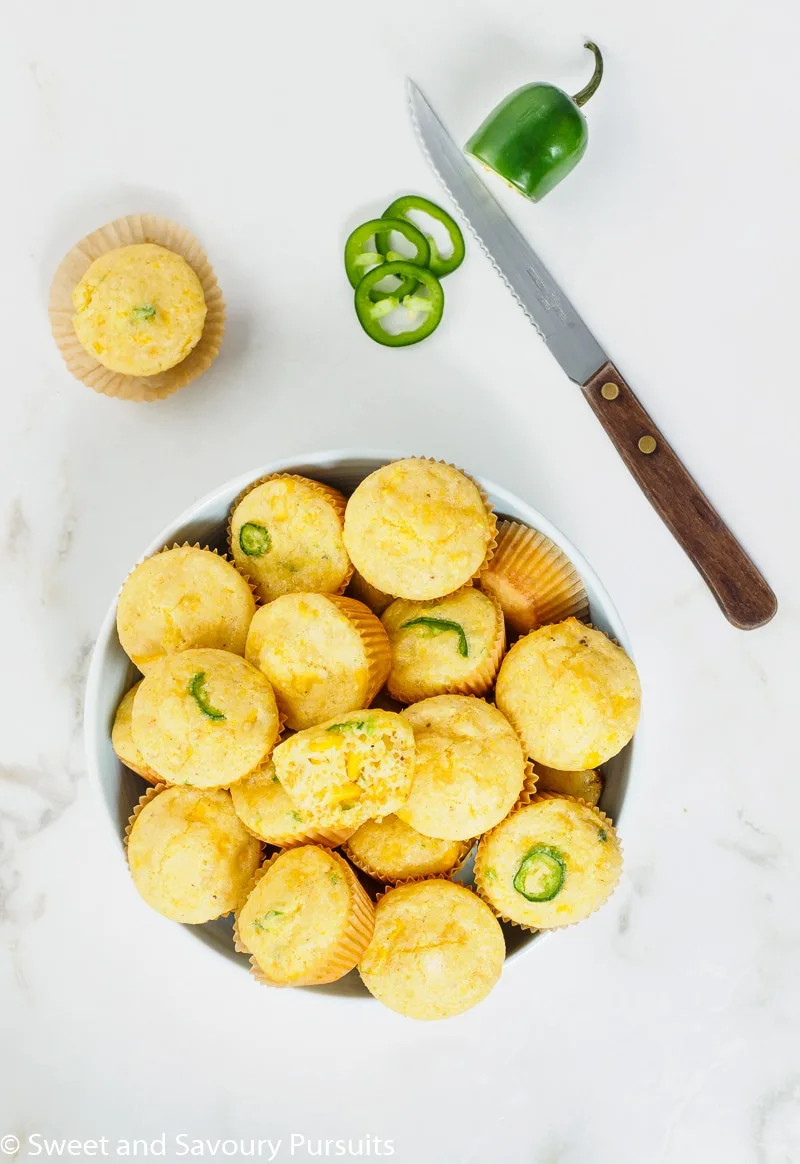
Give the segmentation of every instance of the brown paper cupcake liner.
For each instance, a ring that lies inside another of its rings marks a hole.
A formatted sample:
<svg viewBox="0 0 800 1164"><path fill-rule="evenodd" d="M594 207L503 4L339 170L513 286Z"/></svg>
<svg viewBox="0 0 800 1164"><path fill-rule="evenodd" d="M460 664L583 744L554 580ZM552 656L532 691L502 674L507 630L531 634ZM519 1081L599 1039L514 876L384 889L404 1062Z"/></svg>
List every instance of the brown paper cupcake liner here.
<svg viewBox="0 0 800 1164"><path fill-rule="evenodd" d="M434 874L420 874L405 878L393 879L375 866L354 855L346 842L342 846L344 854L358 869L378 883L386 887L394 887L419 881L433 879L451 879L463 866L475 843L475 837L467 841L458 842L459 846L458 856L450 869Z"/></svg>
<svg viewBox="0 0 800 1164"><path fill-rule="evenodd" d="M481 579L481 588L497 597L504 588L513 592L516 598L513 610L507 600L504 605L504 612L510 627L517 633L524 634L544 624L560 622L571 616L587 621L589 615L588 596L578 573L563 551L543 534L516 521L502 520L497 529L497 544L493 560Z"/></svg>
<svg viewBox="0 0 800 1164"><path fill-rule="evenodd" d="M505 652L506 642L505 622L500 604L492 594L485 594L499 615L496 637L485 659L469 678L420 694L418 690L398 685L392 678L391 671L387 683L387 689L391 697L400 703L409 704L430 697L446 694L459 694L483 697L492 687L498 673ZM472 589L472 581L465 586L448 597L453 597L463 590Z"/></svg>
<svg viewBox="0 0 800 1164"><path fill-rule="evenodd" d="M391 665L391 650L388 637L380 619L361 602L343 595L326 595L329 601L346 616L356 629L364 645L368 667L368 685L364 703L365 708L369 706L387 681Z"/></svg>
<svg viewBox="0 0 800 1164"><path fill-rule="evenodd" d="M128 820L124 833L123 843L126 857L128 860L128 845L131 832L136 820L143 808L159 794L169 786L162 781L147 789L144 794L140 797L133 811Z"/></svg>
<svg viewBox="0 0 800 1164"><path fill-rule="evenodd" d="M370 942L374 928L375 911L372 902L350 866L338 853L332 851L331 855L341 867L351 893L351 914L349 927L326 961L304 980L291 983L274 982L262 971L254 957L242 942L238 926L238 910L235 915L233 937L236 951L249 956L251 974L260 984L272 987L321 985L338 980L357 966ZM245 897L245 901L273 863L281 856L281 852L273 855L263 863Z"/></svg>
<svg viewBox="0 0 800 1164"><path fill-rule="evenodd" d="M618 886L622 870L621 863L617 879L607 897L587 915L579 920L556 927L548 927L542 930L511 919L495 907L486 895L480 881L483 869L481 846L494 830L489 830L480 838L474 864L474 890L489 907L498 919L506 924L530 933L549 932L553 930L564 930L580 924L599 910L609 901ZM598 817L602 826L615 835L621 858L623 851L619 836L611 818L596 806L591 805L581 798L546 792L541 792L529 797L527 803L531 804L548 799L562 799L581 804Z"/></svg>
<svg viewBox="0 0 800 1164"><path fill-rule="evenodd" d="M390 894L393 890L402 888L408 885L421 883L438 880L442 880L456 884L460 887L469 891L475 893L476 891L473 885L453 881L454 873L458 871L457 869L450 873L427 875L422 875L408 879L402 882L385 885L383 889L376 894L375 906L385 897Z"/></svg>
<svg viewBox="0 0 800 1164"><path fill-rule="evenodd" d="M257 487L269 481L274 480L286 479L300 481L310 486L330 503L338 518L341 527L343 530L346 499L342 493L333 487L298 474L288 473L274 473L265 475L251 482L234 500L229 511L227 523L227 543L229 551L228 558L233 561L232 540L232 521L234 512L245 497ZM353 573L353 567L351 562L349 571L336 592L342 595L350 583Z"/></svg>
<svg viewBox="0 0 800 1164"><path fill-rule="evenodd" d="M165 218L148 214L135 214L114 220L84 238L71 249L57 268L51 285L48 308L53 336L66 365L74 377L99 393L131 401L151 401L165 398L189 383L208 369L218 354L225 326L225 303L214 273L200 244L189 231ZM181 256L195 272L203 288L207 311L201 338L186 358L172 368L151 377L126 375L108 369L93 357L80 343L73 326L74 306L72 300L73 291L93 262L104 254L121 247L142 243L156 243Z"/></svg>

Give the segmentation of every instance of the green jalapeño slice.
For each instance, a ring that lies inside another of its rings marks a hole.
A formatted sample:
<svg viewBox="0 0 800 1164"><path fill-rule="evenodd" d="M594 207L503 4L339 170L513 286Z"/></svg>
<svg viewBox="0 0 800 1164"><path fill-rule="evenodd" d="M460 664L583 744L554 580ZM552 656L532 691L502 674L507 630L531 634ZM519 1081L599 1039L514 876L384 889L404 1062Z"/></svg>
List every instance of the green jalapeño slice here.
<svg viewBox="0 0 800 1164"><path fill-rule="evenodd" d="M514 889L530 902L546 902L555 898L562 888L566 877L566 863L563 855L554 847L544 844L536 844L531 848L523 859L513 879Z"/></svg>
<svg viewBox="0 0 800 1164"><path fill-rule="evenodd" d="M239 544L242 551L246 556L257 557L263 556L271 547L271 537L266 527L258 523L248 522L242 525L239 534Z"/></svg>
<svg viewBox="0 0 800 1164"><path fill-rule="evenodd" d="M367 734L371 734L374 730L374 721L370 719L346 721L329 726L326 731L330 733L337 734L353 733L363 731Z"/></svg>
<svg viewBox="0 0 800 1164"><path fill-rule="evenodd" d="M432 333L440 323L444 309L444 295L439 280L427 269L404 260L387 263L368 272L355 289L355 310L362 328L375 341L385 346L396 347L406 346L420 342ZM377 283L389 275L394 275L402 280L413 279L419 284L415 292L401 296L402 286L378 302L374 302L371 293ZM411 318L417 321L415 327L392 333L384 327L382 320L401 306L405 308ZM419 294L422 289L428 294Z"/></svg>
<svg viewBox="0 0 800 1164"><path fill-rule="evenodd" d="M409 195L396 199L384 212L384 219L409 221L408 214L415 212L425 216L439 223L445 229L450 245L450 253L445 257L440 252L432 234L425 236L430 249L430 256L425 265L440 279L456 270L461 264L465 255L465 245L463 235L457 223L446 211L428 199L421 196ZM379 252L387 255L390 239L385 225L376 237L376 244ZM391 229L397 229L392 224Z"/></svg>
<svg viewBox="0 0 800 1164"><path fill-rule="evenodd" d="M403 261L426 268L430 258L430 245L423 233L411 222L398 218L389 220L383 219L370 220L355 228L346 241L344 255L346 273L352 287L356 288L367 273L380 266L397 261ZM369 297L376 303L390 295L402 298L415 290L418 281L412 275L401 276L401 283L393 290L385 290L372 284ZM398 232L415 248L413 256L407 257L387 247L383 251L378 245L378 232L383 232L380 236L390 240L391 232ZM384 272L376 281L380 282L389 272Z"/></svg>
<svg viewBox="0 0 800 1164"><path fill-rule="evenodd" d="M469 657L469 646L466 634L462 626L455 621L431 616L421 616L410 620L401 625L400 629L419 627L425 627L431 635L437 635L446 632L455 632L458 637L458 653L463 657Z"/></svg>
<svg viewBox="0 0 800 1164"><path fill-rule="evenodd" d="M225 714L210 705L205 688L205 672L199 672L193 676L188 685L188 691L197 704L201 712L207 717L214 720L223 720L226 718Z"/></svg>

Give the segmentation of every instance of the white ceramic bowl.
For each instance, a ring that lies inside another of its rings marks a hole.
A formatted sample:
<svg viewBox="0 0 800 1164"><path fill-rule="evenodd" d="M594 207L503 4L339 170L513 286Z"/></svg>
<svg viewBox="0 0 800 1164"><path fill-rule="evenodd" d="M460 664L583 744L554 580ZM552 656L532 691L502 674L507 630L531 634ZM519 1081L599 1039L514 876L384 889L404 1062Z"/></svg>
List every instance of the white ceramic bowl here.
<svg viewBox="0 0 800 1164"><path fill-rule="evenodd" d="M92 656L87 685L84 725L87 765L105 800L113 828L120 842L120 859L124 859L122 845L126 824L138 800L147 787L146 782L122 766L111 747L110 734L116 707L139 674L123 651L116 633L116 597L103 621ZM158 535L142 555L147 556L169 544L196 541L224 550L228 512L235 497L252 481L270 473L289 471L324 481L349 494L364 477L387 462L409 454L347 449L312 454L300 459L290 458L269 464L223 485L186 511ZM568 556L580 574L588 594L592 623L615 639L631 654L625 629L605 588L579 551L541 513L506 490L486 480L478 479L498 514L519 520L549 536ZM616 823L621 817L632 760L632 743L604 767L605 785L601 806ZM230 919L223 919L202 925L184 927L186 933L201 940L245 968L248 961L233 950ZM533 935L513 926L505 929L510 959L531 948L544 935ZM316 989L338 994L365 994L355 972L339 982ZM468 880L471 875L471 861L461 876Z"/></svg>

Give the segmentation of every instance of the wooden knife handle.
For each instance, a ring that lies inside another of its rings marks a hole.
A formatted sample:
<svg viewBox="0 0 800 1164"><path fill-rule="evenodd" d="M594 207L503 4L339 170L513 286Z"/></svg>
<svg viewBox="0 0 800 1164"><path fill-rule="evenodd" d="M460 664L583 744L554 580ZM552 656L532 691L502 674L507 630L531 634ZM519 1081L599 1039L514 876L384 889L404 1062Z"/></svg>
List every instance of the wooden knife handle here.
<svg viewBox="0 0 800 1164"><path fill-rule="evenodd" d="M740 629L752 629L767 623L777 611L777 599L771 588L661 434L613 363L607 362L583 387L584 395L641 488L705 580L727 618Z"/></svg>

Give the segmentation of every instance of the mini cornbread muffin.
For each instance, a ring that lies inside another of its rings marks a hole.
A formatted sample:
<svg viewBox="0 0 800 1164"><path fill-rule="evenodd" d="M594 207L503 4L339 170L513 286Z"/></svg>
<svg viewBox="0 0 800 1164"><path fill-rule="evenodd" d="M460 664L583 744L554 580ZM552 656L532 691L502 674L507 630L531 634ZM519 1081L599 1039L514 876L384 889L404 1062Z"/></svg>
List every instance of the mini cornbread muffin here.
<svg viewBox="0 0 800 1164"><path fill-rule="evenodd" d="M169 656L150 670L138 692L133 706L132 737L147 766L166 782L202 788L225 788L254 771L267 760L280 732L279 712L268 678L238 655L211 649L193 649Z"/></svg>
<svg viewBox="0 0 800 1164"><path fill-rule="evenodd" d="M512 727L498 709L479 698L459 695L441 695L414 704L401 712L401 717L413 730L416 746L416 759L413 783L407 801L396 811L400 819L425 836L457 841L463 841L476 837L502 820L518 800L527 775L522 746Z"/></svg>
<svg viewBox="0 0 800 1164"><path fill-rule="evenodd" d="M529 928L546 929L573 924L590 915L607 900L620 877L622 857L615 830L606 816L597 809L572 798L544 793L513 813L480 841L475 863L475 880L478 891L501 918Z"/></svg>
<svg viewBox="0 0 800 1164"><path fill-rule="evenodd" d="M123 584L117 607L117 630L122 648L145 675L162 657L194 647L210 647L243 655L249 626L256 609L255 599L247 582L230 562L209 550L194 546L182 546L162 551L140 563Z"/></svg>
<svg viewBox="0 0 800 1164"><path fill-rule="evenodd" d="M387 884L416 878L452 873L464 859L470 848L470 844L426 837L406 824L395 815L389 815L381 821L368 820L353 834L344 846L345 853L356 866L375 879Z"/></svg>
<svg viewBox="0 0 800 1164"><path fill-rule="evenodd" d="M500 977L505 956L505 945L501 928L489 908L471 890L447 880L436 879L399 886L386 893L377 903L373 937L360 963L359 972L368 990L387 1007L408 1017L426 1020L447 1018L468 1010L486 997Z"/></svg>
<svg viewBox="0 0 800 1164"><path fill-rule="evenodd" d="M587 594L579 575L563 551L543 534L517 522L504 520L498 523L497 544L494 555L480 579L480 587L498 600L510 629L519 634L525 634L543 624L562 621L570 616L586 619L589 611Z"/></svg>
<svg viewBox="0 0 800 1164"><path fill-rule="evenodd" d="M258 868L262 850L261 843L248 832L234 811L230 795L227 791L167 788L150 795L135 814L127 839L127 856L135 887L148 905L173 921L200 924L227 914L241 905Z"/></svg>
<svg viewBox="0 0 800 1164"><path fill-rule="evenodd" d="M275 475L250 488L234 503L229 531L231 553L237 566L253 578L261 601L268 602L284 594L296 592L341 593L350 579L352 568L342 537L345 498L335 489L298 476Z"/></svg>
<svg viewBox="0 0 800 1164"><path fill-rule="evenodd" d="M505 647L505 629L503 615L498 603L477 589L468 586L448 597L428 602L414 602L398 598L385 610L382 619L391 647L391 667L387 687L396 700L408 703L445 693L462 693L481 696L493 685Z"/></svg>
<svg viewBox="0 0 800 1164"><path fill-rule="evenodd" d="M347 591L348 595L363 603L379 617L393 600L391 595L386 594L370 584L360 575L358 571L354 570Z"/></svg>
<svg viewBox="0 0 800 1164"><path fill-rule="evenodd" d="M337 854L318 846L304 845L279 854L270 861L238 914L236 924L236 943L239 950L250 954L254 973L261 982L276 986L295 986L319 984L334 981L355 968L370 940L374 925L374 907L347 863Z"/></svg>
<svg viewBox="0 0 800 1164"><path fill-rule="evenodd" d="M233 784L230 789L235 811L246 827L252 834L264 841L280 848L289 848L299 844L314 843L336 847L348 838L353 831L349 828L334 830L319 829L314 826L308 814L297 809L282 786L276 774L273 762L269 761L263 768Z"/></svg>
<svg viewBox="0 0 800 1164"><path fill-rule="evenodd" d="M631 740L638 722L641 698L637 669L623 650L600 632L571 617L564 622L539 628L516 643L503 660L496 683L496 703L519 733L528 756L536 762L554 768L573 771L593 769L618 753Z"/></svg>
<svg viewBox="0 0 800 1164"><path fill-rule="evenodd" d="M133 704L141 683L141 681L128 691L121 701L116 712L111 735L112 746L117 756L126 767L152 783L158 783L158 776L148 768L132 740L132 720Z"/></svg>
<svg viewBox="0 0 800 1164"><path fill-rule="evenodd" d="M465 475L450 465L424 459L411 458L391 463L373 472L357 487L348 502L345 516L344 541L355 567L371 586L396 597L425 600L442 597L462 587L480 570L494 542L495 518L477 486Z"/></svg>
<svg viewBox="0 0 800 1164"><path fill-rule="evenodd" d="M590 805L594 806L598 804L603 788L602 776L594 769L578 771L560 770L537 764L535 770L538 778L536 787L540 791L554 792L584 800Z"/></svg>
<svg viewBox="0 0 800 1164"><path fill-rule="evenodd" d="M276 774L297 808L309 814L316 827L328 829L357 828L367 820L386 816L398 810L408 796L413 776L415 750L413 730L399 714L371 709L354 712L298 733L278 745L273 756Z"/></svg>
<svg viewBox="0 0 800 1164"><path fill-rule="evenodd" d="M202 285L191 266L178 254L153 243L140 243L109 251L94 261L73 291L74 329L79 341L89 354L110 370L131 376L152 376L174 367L188 355L201 338L207 311Z"/></svg>
<svg viewBox="0 0 800 1164"><path fill-rule="evenodd" d="M390 665L389 642L380 620L363 604L346 597L308 593L293 593L279 597L257 611L250 625L245 652L246 658L268 676L288 726L293 729L304 729L344 713L368 706L386 680Z"/></svg>

